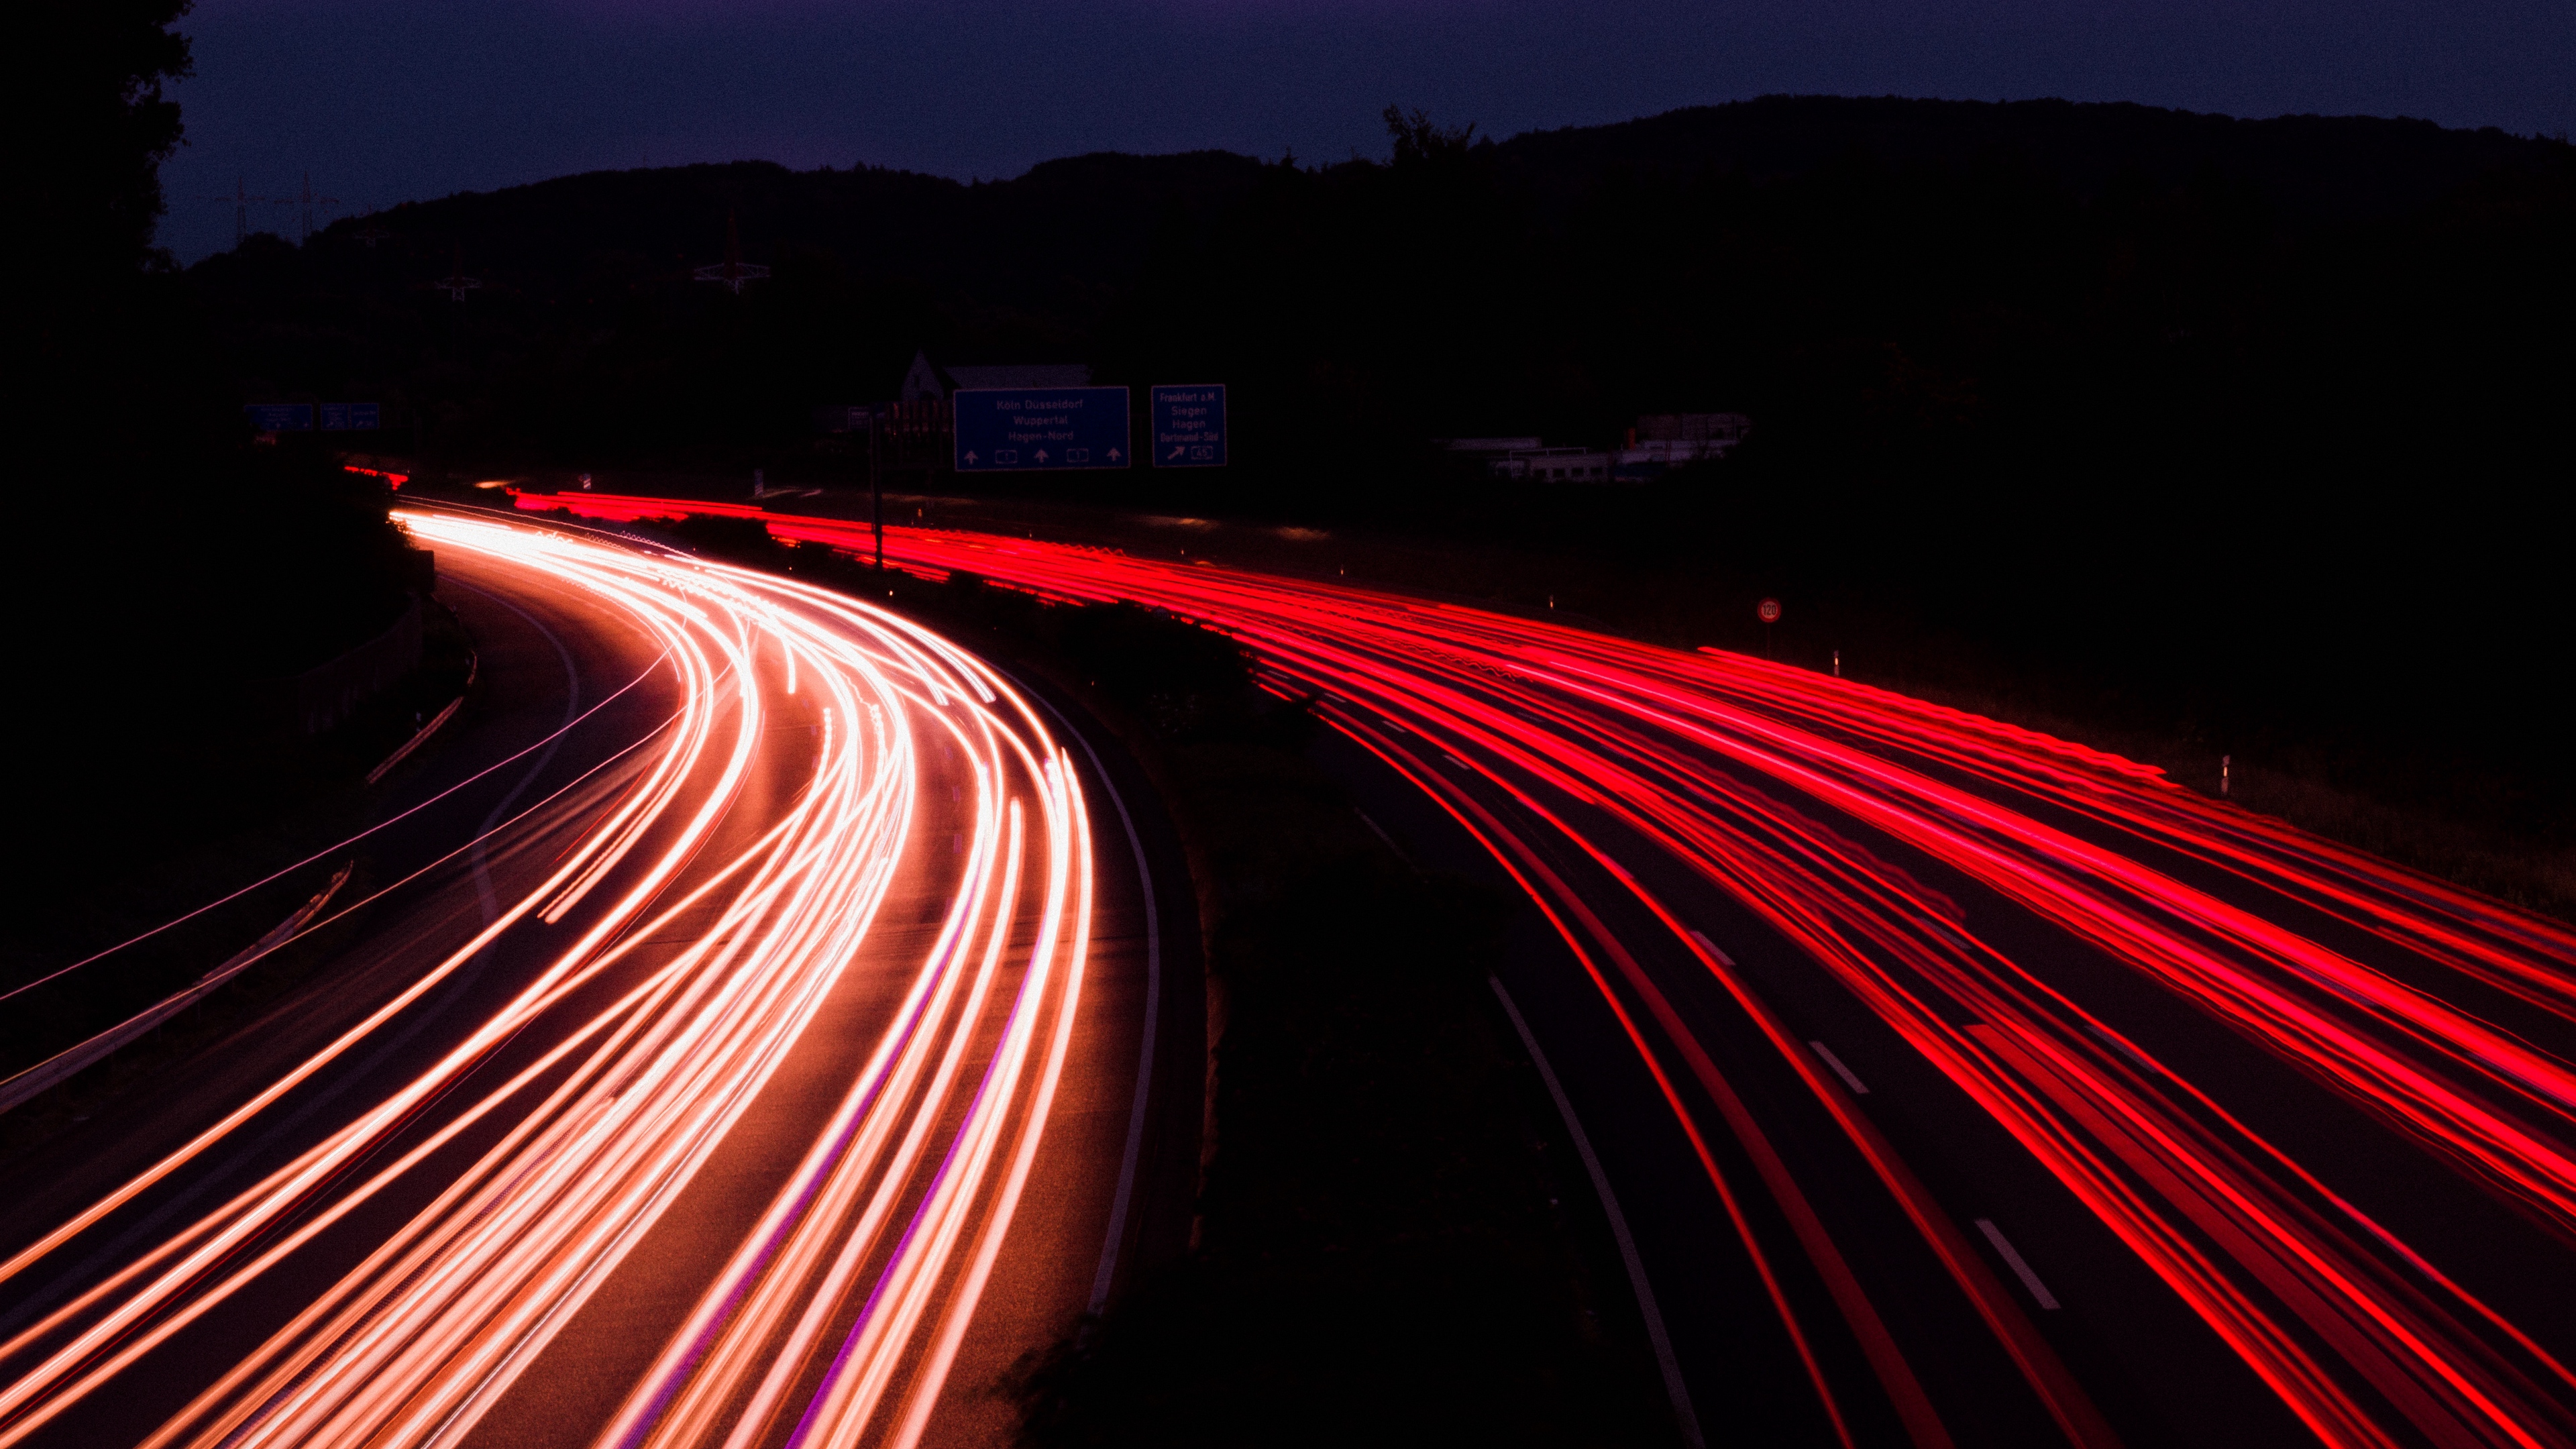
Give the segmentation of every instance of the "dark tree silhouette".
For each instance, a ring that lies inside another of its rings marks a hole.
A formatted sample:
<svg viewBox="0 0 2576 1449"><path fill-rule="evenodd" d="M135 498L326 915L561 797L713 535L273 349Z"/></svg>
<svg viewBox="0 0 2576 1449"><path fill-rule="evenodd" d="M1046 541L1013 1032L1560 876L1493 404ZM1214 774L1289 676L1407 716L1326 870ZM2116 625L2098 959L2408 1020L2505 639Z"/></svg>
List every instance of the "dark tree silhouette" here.
<svg viewBox="0 0 2576 1449"><path fill-rule="evenodd" d="M133 270L161 258L151 241L165 206L158 167L184 141L179 106L163 94L164 83L192 75L189 40L171 29L191 8L190 0L36 0L32 35L21 35L41 106L35 113L43 143L22 148L20 155L32 194L27 214L43 219L49 247L67 262Z"/></svg>

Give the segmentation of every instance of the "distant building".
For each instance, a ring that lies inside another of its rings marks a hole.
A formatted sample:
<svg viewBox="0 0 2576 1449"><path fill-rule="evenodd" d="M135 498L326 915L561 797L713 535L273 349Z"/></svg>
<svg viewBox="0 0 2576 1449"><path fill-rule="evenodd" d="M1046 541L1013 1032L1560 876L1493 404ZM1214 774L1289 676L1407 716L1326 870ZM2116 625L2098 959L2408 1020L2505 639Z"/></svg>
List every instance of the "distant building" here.
<svg viewBox="0 0 2576 1449"><path fill-rule="evenodd" d="M1738 413L1688 413L1641 416L1629 431L1625 445L1617 451L1613 474L1620 481L1647 481L1676 466L1725 456L1740 444L1750 427L1750 418Z"/></svg>
<svg viewBox="0 0 2576 1449"><path fill-rule="evenodd" d="M1083 364L940 365L919 351L903 377L898 399L906 403L947 401L959 389L1084 387L1091 385L1092 371Z"/></svg>
<svg viewBox="0 0 2576 1449"><path fill-rule="evenodd" d="M1523 437L1461 438L1435 440L1447 451L1487 460L1500 459L1517 452L1535 451L1542 447L1542 440L1535 436Z"/></svg>
<svg viewBox="0 0 2576 1449"><path fill-rule="evenodd" d="M1465 438L1437 440L1446 451L1482 461L1494 476L1508 479L1557 482L1607 482L1611 475L1611 455L1582 447L1546 447L1538 436L1517 437Z"/></svg>
<svg viewBox="0 0 2576 1449"><path fill-rule="evenodd" d="M1641 416L1632 432L1632 441L1672 441L1718 443L1730 448L1742 440L1750 426L1750 418L1740 413L1685 413Z"/></svg>
<svg viewBox="0 0 2576 1449"><path fill-rule="evenodd" d="M1559 447L1517 451L1508 456L1496 470L1504 476L1547 482L1608 482L1611 477L1612 459L1609 453L1579 447Z"/></svg>

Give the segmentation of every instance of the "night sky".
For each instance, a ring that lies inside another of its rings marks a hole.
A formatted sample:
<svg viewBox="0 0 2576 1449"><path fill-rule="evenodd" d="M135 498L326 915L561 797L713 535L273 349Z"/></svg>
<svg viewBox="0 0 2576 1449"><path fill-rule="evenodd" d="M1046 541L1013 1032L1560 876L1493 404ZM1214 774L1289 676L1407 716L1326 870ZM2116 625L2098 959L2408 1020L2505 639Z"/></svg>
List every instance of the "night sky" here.
<svg viewBox="0 0 2576 1449"><path fill-rule="evenodd" d="M2558 133L2576 128L2576 5L2564 0L1554 0L1090 0L887 3L485 0L420 5L284 0L203 0L181 27L195 38L197 77L179 87L190 143L163 171L171 205L160 239L186 261L231 245L235 180L269 196L293 193L304 175L349 211L595 169L765 157L798 168L873 163L972 178L1015 175L1042 159L1094 150L1153 152L1206 148L1324 160L1385 151L1377 112L1391 100L1500 136L1779 92L2128 101L2249 116L2304 112L2423 116L2447 125ZM260 206L251 221L293 235L292 209Z"/></svg>

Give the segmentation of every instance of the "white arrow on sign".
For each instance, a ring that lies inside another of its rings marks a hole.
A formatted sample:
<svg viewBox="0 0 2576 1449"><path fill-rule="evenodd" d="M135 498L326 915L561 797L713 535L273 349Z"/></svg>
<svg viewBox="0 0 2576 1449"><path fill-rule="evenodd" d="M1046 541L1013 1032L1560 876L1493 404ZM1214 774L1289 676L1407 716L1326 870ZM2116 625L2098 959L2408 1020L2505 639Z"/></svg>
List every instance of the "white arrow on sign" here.
<svg viewBox="0 0 2576 1449"><path fill-rule="evenodd" d="M1107 451L1107 457L1113 462L1117 460L1121 457L1121 451L1113 447Z"/></svg>
<svg viewBox="0 0 2576 1449"><path fill-rule="evenodd" d="M1043 463L1048 461L1049 455L1045 450L1041 449L1035 453L1036 461Z"/></svg>
<svg viewBox="0 0 2576 1449"><path fill-rule="evenodd" d="M972 465L979 461L977 453L971 450L965 454L965 461Z"/></svg>

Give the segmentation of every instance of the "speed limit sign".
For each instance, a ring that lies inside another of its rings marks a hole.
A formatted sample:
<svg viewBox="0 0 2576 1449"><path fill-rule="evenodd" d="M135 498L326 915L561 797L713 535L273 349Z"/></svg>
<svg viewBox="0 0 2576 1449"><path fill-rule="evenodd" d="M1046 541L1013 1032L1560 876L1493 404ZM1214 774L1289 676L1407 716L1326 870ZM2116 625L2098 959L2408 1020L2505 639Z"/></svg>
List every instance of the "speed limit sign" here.
<svg viewBox="0 0 2576 1449"><path fill-rule="evenodd" d="M1777 599L1766 597L1760 601L1757 607L1757 615L1761 622L1768 624L1776 623L1782 615L1782 607Z"/></svg>

